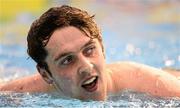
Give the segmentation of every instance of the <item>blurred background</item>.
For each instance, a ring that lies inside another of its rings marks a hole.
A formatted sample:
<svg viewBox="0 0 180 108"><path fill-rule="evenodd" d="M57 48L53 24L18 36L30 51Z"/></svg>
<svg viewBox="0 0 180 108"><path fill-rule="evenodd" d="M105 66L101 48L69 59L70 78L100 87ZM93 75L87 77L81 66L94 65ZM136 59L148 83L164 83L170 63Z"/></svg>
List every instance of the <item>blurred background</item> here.
<svg viewBox="0 0 180 108"><path fill-rule="evenodd" d="M28 31L32 22L48 9L53 6L59 6L65 4L80 8L86 10L91 14L95 14L95 19L97 23L101 29L103 36L105 46L106 50L106 59L108 63L119 61L133 61L146 64L152 66L159 68L168 67L180 69L180 0L0 0L0 82L8 81L17 78L25 76L32 74L36 72L35 64L33 60L29 58L26 52L27 48L27 44L26 39Z"/></svg>

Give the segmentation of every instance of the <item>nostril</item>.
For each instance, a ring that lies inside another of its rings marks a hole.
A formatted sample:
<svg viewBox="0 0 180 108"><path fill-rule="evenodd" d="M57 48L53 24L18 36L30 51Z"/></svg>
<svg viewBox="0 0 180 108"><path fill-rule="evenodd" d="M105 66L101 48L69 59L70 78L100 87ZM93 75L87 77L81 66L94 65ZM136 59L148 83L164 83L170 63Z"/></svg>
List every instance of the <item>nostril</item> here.
<svg viewBox="0 0 180 108"><path fill-rule="evenodd" d="M91 74L93 70L94 65L92 64L89 66L85 67L81 67L78 71L79 75L86 76L92 75Z"/></svg>

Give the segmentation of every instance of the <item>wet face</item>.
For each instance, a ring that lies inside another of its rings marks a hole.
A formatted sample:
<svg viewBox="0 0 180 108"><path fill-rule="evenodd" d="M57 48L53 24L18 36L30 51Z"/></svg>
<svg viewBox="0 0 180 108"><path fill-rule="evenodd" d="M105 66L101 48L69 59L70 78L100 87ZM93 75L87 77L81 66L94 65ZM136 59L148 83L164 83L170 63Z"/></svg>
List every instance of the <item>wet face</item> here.
<svg viewBox="0 0 180 108"><path fill-rule="evenodd" d="M85 100L93 99L94 100L104 100L106 96L107 83L105 79L106 79L105 68L105 62L101 46L98 40L96 39L91 39L84 34L83 32L76 28L71 26L70 26L68 27L67 27L55 30L45 48L48 52L48 55L46 59L49 69L52 74L53 85L54 84L58 90L66 96Z"/></svg>

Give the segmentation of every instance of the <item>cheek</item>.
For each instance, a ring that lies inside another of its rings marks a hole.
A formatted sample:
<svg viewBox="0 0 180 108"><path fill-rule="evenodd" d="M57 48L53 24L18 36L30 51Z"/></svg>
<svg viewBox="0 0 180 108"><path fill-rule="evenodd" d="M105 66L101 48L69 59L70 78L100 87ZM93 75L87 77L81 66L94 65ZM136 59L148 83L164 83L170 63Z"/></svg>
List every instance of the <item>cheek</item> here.
<svg viewBox="0 0 180 108"><path fill-rule="evenodd" d="M72 80L67 78L63 78L65 77L61 78L60 76L60 78L56 76L57 77L54 77L55 82L58 87L61 88L62 92L66 95L69 96L67 95L71 95L72 90L73 86L74 85Z"/></svg>
<svg viewBox="0 0 180 108"><path fill-rule="evenodd" d="M56 78L57 81L61 81L59 80L65 81L69 81L67 82L72 81L74 81L76 76L76 68L73 67L69 68L61 68L54 64L50 64L52 65L49 65L49 69L52 74L54 78Z"/></svg>
<svg viewBox="0 0 180 108"><path fill-rule="evenodd" d="M60 79L64 80L69 82L72 81L71 83L75 80L76 76L76 72L75 68L63 68L65 69L60 68L56 68L54 72L54 76L59 78Z"/></svg>
<svg viewBox="0 0 180 108"><path fill-rule="evenodd" d="M97 67L99 71L99 72L103 72L105 67L105 60L103 55L101 54L103 53L99 53L95 60L95 64Z"/></svg>
<svg viewBox="0 0 180 108"><path fill-rule="evenodd" d="M62 88L64 89L67 88L71 87L74 83L75 82L74 79L75 81L74 77L68 74L64 74L60 73L62 74L56 74L54 77L55 82L56 80L56 84L57 84Z"/></svg>

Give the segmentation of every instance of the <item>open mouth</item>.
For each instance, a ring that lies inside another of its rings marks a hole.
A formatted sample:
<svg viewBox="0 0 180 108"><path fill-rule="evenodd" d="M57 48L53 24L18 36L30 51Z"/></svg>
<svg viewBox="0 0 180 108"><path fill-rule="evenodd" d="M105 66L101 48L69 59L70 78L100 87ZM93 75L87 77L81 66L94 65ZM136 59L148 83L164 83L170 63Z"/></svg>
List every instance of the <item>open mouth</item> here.
<svg viewBox="0 0 180 108"><path fill-rule="evenodd" d="M93 77L92 77L84 82L83 82L82 86L86 91L91 92L95 91L96 90L98 86L97 85L98 78L99 77L95 76Z"/></svg>

